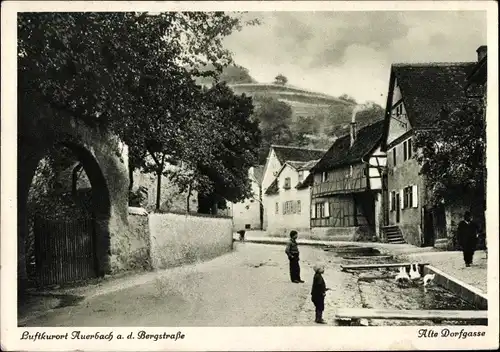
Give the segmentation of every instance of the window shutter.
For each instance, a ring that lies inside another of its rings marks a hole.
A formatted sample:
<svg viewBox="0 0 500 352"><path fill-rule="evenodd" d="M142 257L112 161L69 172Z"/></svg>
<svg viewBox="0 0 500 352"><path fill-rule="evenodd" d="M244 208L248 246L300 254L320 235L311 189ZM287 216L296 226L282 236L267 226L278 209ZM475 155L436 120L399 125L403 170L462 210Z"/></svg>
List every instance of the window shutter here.
<svg viewBox="0 0 500 352"><path fill-rule="evenodd" d="M392 212L393 208L393 196L394 192L390 192L389 195L389 210L391 210Z"/></svg>
<svg viewBox="0 0 500 352"><path fill-rule="evenodd" d="M406 140L403 144L403 149L404 147L403 153L404 157L403 160L407 160L407 143Z"/></svg>
<svg viewBox="0 0 500 352"><path fill-rule="evenodd" d="M314 204L311 204L311 218L316 218L316 204L312 203Z"/></svg>
<svg viewBox="0 0 500 352"><path fill-rule="evenodd" d="M282 214L285 215L286 213L286 202L283 202L282 205Z"/></svg>
<svg viewBox="0 0 500 352"><path fill-rule="evenodd" d="M324 204L324 213L325 217L329 217L330 216L329 211L329 203L327 200Z"/></svg>
<svg viewBox="0 0 500 352"><path fill-rule="evenodd" d="M301 213L301 202L302 201L298 200L296 206L298 215L299 214Z"/></svg>
<svg viewBox="0 0 500 352"><path fill-rule="evenodd" d="M404 191L402 188L400 191L400 208L403 209L404 209Z"/></svg>
<svg viewBox="0 0 500 352"><path fill-rule="evenodd" d="M417 185L413 185L412 188L412 198L413 204L411 205L415 208L418 207L418 190Z"/></svg>

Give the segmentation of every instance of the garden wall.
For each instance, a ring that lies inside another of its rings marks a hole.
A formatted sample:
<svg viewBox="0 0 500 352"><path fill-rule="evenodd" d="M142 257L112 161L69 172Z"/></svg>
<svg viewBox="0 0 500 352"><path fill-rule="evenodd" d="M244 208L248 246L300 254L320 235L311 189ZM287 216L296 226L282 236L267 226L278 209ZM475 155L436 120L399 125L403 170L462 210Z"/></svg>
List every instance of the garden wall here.
<svg viewBox="0 0 500 352"><path fill-rule="evenodd" d="M149 221L150 245L151 264L153 269L160 269L210 259L231 251L233 247L233 226L231 217L195 215L189 214L163 213L165 214L149 214Z"/></svg>

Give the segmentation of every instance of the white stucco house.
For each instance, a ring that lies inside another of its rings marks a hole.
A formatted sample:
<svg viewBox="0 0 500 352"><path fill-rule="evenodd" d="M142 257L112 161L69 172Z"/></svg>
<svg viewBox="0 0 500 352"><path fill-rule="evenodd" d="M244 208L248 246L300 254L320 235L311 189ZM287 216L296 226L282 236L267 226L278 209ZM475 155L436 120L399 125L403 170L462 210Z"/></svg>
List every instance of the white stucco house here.
<svg viewBox="0 0 500 352"><path fill-rule="evenodd" d="M265 209L267 217L267 227L266 231L270 234L286 236L291 230L306 231L310 230L310 208L311 200L310 196L311 186L303 186L303 182L307 177L311 168L316 164L318 160L313 160L308 162L286 161L279 171L271 184L266 190L265 195L267 207Z"/></svg>
<svg viewBox="0 0 500 352"><path fill-rule="evenodd" d="M263 229L267 231L268 229L269 215L272 214L275 208L275 201L272 195L266 193L268 189L282 172L288 173L290 171L283 169L284 165L288 162L289 167L295 168L297 172L295 179L298 180L291 186L295 187L299 181L299 174L304 174L300 177L302 181L306 179L308 170L298 170L298 168L304 167L306 163L321 159L326 150L297 147L284 146L280 145L271 145L269 153L263 170L262 181L262 199L264 210Z"/></svg>
<svg viewBox="0 0 500 352"><path fill-rule="evenodd" d="M261 206L262 202L262 192L261 185L264 166L257 166L249 169L249 177L251 184L253 196L241 202L230 204L231 211L233 219L233 227L234 231L257 229L262 230L263 214L263 210Z"/></svg>

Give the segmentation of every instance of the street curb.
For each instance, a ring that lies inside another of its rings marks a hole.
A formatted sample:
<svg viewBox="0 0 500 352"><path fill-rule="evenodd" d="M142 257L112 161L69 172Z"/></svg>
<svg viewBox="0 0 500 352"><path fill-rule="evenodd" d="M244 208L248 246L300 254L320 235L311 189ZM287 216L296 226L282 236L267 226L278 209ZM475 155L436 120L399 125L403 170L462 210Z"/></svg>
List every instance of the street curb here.
<svg viewBox="0 0 500 352"><path fill-rule="evenodd" d="M456 295L465 301L466 301L473 305L480 310L488 310L488 300L486 295L482 291L477 288L462 281L454 277L431 265L425 265L423 271L424 275L427 274L433 274L437 275L435 280L438 285L443 287Z"/></svg>
<svg viewBox="0 0 500 352"><path fill-rule="evenodd" d="M240 243L246 243L265 244L282 245L286 245L287 241L287 240L280 241L270 240L265 240L257 239L259 240L253 239L246 239L242 241L234 239L236 240L233 242ZM297 241L297 244L303 246L318 246L316 247L331 245L328 243L323 243L319 242L317 243L305 242ZM334 245L333 241L331 244Z"/></svg>

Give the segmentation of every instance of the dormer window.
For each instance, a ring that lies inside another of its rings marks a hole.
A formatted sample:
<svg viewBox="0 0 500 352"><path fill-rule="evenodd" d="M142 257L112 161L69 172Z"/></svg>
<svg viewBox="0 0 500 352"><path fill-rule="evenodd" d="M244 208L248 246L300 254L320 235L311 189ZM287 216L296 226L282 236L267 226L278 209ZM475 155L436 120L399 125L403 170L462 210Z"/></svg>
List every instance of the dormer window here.
<svg viewBox="0 0 500 352"><path fill-rule="evenodd" d="M285 178L284 190L285 189L290 189L291 181L290 177L289 177Z"/></svg>

